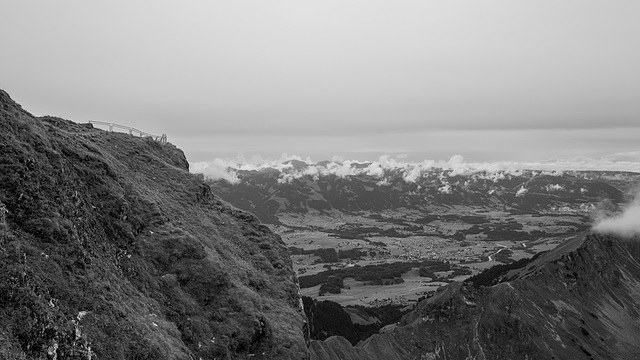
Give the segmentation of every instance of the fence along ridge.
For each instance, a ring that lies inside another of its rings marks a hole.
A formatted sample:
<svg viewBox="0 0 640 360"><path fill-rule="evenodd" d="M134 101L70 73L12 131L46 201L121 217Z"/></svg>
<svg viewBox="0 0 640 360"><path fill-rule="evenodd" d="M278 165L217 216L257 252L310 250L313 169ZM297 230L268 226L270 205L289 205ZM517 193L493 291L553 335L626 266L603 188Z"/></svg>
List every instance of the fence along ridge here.
<svg viewBox="0 0 640 360"><path fill-rule="evenodd" d="M148 133L135 128L114 123L109 122L95 121L89 121L90 124L94 124L108 126L108 131L112 133L114 128L120 128L118 129L128 130L129 134L132 135L136 134L140 137L150 137L159 142L163 144L167 143L167 137L165 133L160 136Z"/></svg>

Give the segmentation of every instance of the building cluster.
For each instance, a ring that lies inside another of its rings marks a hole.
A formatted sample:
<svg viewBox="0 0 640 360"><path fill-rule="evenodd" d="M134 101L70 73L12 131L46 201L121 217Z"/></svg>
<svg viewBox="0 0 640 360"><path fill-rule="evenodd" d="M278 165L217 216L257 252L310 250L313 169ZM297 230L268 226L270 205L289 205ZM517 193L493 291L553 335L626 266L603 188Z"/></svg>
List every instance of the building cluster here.
<svg viewBox="0 0 640 360"><path fill-rule="evenodd" d="M369 305L373 307L380 307L388 305L399 305L403 306L408 304L409 300L406 299L404 295L400 295L393 298L379 299L375 299L368 302Z"/></svg>

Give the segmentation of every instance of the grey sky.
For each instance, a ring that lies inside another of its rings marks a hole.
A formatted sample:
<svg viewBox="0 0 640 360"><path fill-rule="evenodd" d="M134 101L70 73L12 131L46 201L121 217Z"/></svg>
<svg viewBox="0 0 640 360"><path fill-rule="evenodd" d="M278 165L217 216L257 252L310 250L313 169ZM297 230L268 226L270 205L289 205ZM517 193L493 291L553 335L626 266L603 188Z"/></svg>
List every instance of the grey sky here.
<svg viewBox="0 0 640 360"><path fill-rule="evenodd" d="M35 115L51 114L77 121L98 120L130 125L152 133L168 133L169 140L184 150L191 162L241 154L278 158L283 152L321 160L337 155L367 160L386 154L406 154L414 160L446 158L457 153L476 161L542 161L550 158L603 157L640 158L637 145L640 134L640 1L555 0L363 1L111 1L105 2L4 0L0 28L0 86Z"/></svg>

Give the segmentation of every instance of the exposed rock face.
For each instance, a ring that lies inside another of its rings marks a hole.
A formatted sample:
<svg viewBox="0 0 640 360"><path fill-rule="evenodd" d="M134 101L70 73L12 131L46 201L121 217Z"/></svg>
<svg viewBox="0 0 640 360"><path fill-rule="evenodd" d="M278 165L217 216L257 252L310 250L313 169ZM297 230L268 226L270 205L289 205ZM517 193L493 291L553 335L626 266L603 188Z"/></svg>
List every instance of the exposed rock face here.
<svg viewBox="0 0 640 360"><path fill-rule="evenodd" d="M0 358L197 359L269 358L278 359L303 359L309 357L304 335L305 319L288 251L281 239L250 214L236 209L221 201L200 178L189 173L187 160L178 148L125 134L110 133L54 117L34 118L0 90L0 345Z"/></svg>
<svg viewBox="0 0 640 360"><path fill-rule="evenodd" d="M353 347L345 339L337 337L311 342L312 359L564 359L636 359L640 357L640 239L625 239L584 233L521 268L513 270L503 277L504 282L494 286L477 288L468 283L451 285L434 296L420 303L414 311L405 316L396 329L387 333L375 335Z"/></svg>

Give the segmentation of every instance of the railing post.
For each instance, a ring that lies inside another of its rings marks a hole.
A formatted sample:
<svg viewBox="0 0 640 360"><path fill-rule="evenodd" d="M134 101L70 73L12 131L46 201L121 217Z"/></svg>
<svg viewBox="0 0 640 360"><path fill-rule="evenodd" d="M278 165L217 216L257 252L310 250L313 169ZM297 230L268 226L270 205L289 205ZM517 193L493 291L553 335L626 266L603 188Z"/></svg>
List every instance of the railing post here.
<svg viewBox="0 0 640 360"><path fill-rule="evenodd" d="M96 121L89 121L89 123L93 125L95 124L104 125L108 126L108 132L114 132L114 127L120 129L124 130L128 130L130 135L136 135L142 138L145 137L150 137L154 140L159 142L162 144L167 144L167 135L163 134L160 136L155 135L144 132L135 128L112 123Z"/></svg>

